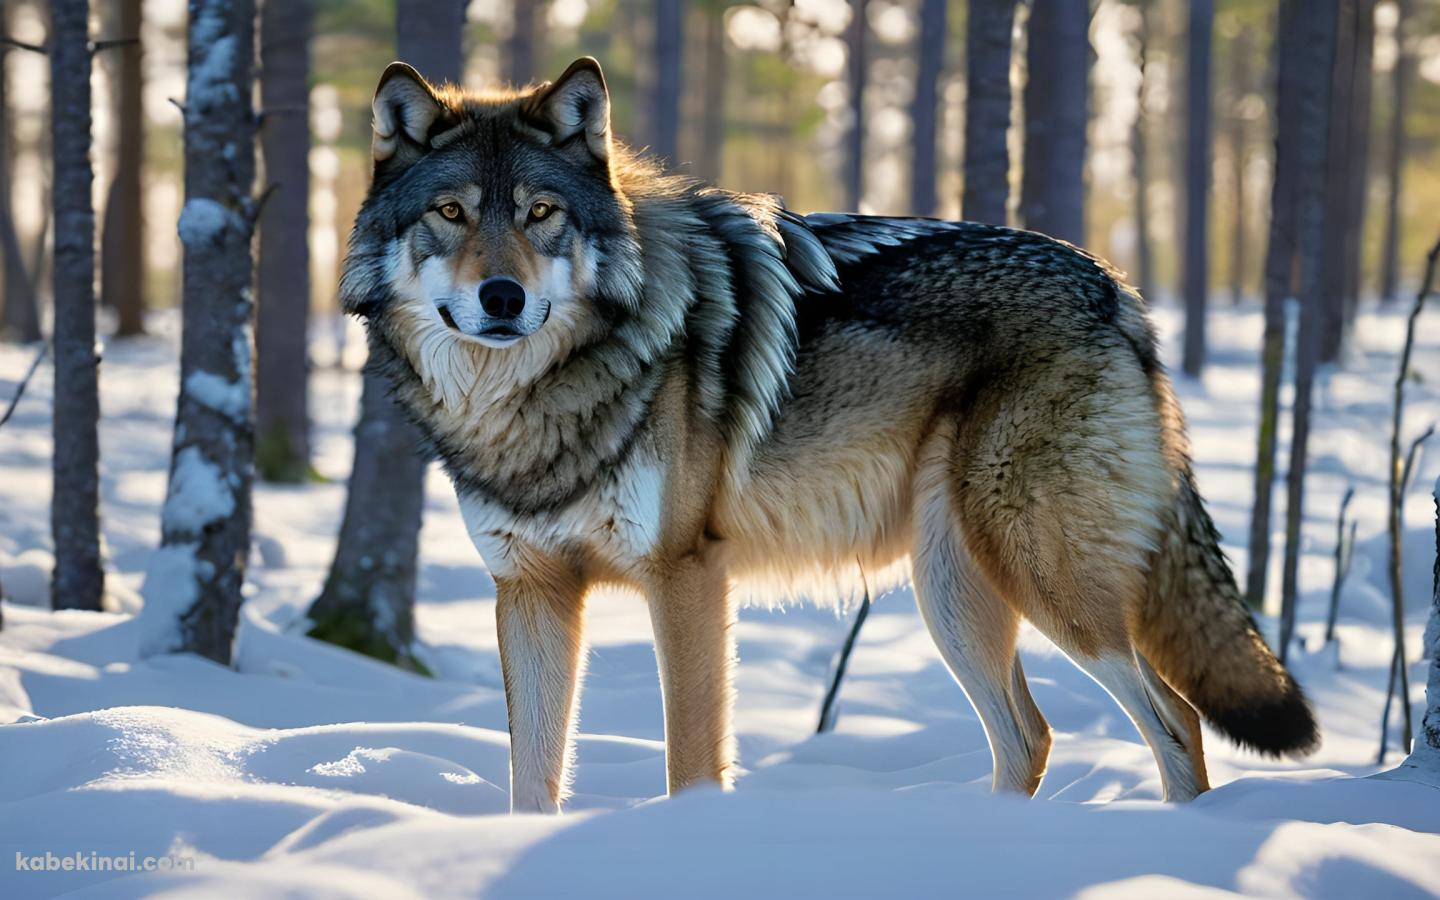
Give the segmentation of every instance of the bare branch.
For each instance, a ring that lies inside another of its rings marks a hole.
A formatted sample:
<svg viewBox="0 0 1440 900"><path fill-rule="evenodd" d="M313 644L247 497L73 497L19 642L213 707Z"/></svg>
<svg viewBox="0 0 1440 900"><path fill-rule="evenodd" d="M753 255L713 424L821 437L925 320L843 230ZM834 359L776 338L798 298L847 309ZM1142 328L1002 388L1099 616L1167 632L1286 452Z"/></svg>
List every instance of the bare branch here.
<svg viewBox="0 0 1440 900"><path fill-rule="evenodd" d="M103 51L115 48L140 44L140 38L136 37L130 37L95 41L91 41L88 46L89 51L92 56Z"/></svg>
<svg viewBox="0 0 1440 900"><path fill-rule="evenodd" d="M42 344L35 358L24 376L18 385L15 393L2 416L0 416L0 426L4 425L11 417L24 394L32 378L38 369L48 352L48 344Z"/></svg>
<svg viewBox="0 0 1440 900"><path fill-rule="evenodd" d="M48 50L44 45L40 45L23 42L7 36L0 36L0 47L6 47L16 49L20 49L44 55L48 54Z"/></svg>
<svg viewBox="0 0 1440 900"><path fill-rule="evenodd" d="M864 591L862 601L836 661L833 677L822 703L821 711L816 733L822 734L833 730L837 716L835 706L842 681L845 674L860 631L869 613L871 605L871 597L862 567L860 571L862 585Z"/></svg>
<svg viewBox="0 0 1440 900"><path fill-rule="evenodd" d="M168 98L168 102L177 108L180 112L183 118L188 115L188 110L186 105L178 99L171 97L173 98Z"/></svg>
<svg viewBox="0 0 1440 900"><path fill-rule="evenodd" d="M1337 620L1340 593L1349 568L1349 553L1346 540L1346 517L1349 505L1354 495L1354 486L1348 486L1340 504L1337 527L1337 541L1335 551L1335 576L1333 581L1325 635L1326 646L1335 639L1334 633ZM1351 543L1353 547L1354 523L1351 523Z"/></svg>
<svg viewBox="0 0 1440 900"><path fill-rule="evenodd" d="M279 182L271 182L258 197L248 202L249 208L247 218L250 227L253 231L269 201L280 187Z"/></svg>

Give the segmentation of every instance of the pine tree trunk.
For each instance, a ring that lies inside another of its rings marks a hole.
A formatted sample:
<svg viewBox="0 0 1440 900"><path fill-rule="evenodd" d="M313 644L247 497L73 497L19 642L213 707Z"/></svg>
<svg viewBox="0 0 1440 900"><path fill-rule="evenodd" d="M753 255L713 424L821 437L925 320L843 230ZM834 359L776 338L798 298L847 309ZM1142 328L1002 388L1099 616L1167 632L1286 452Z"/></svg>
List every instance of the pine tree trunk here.
<svg viewBox="0 0 1440 900"><path fill-rule="evenodd" d="M181 383L167 496L162 517L162 546L152 559L144 587L146 604L141 616L142 654L190 651L227 665L230 661L250 543L254 437L253 406L252 259L255 117L253 107L255 6L253 0L189 0L188 71L184 118L185 204L178 223L183 252Z"/></svg>
<svg viewBox="0 0 1440 900"><path fill-rule="evenodd" d="M14 127L8 101L9 88L5 58L11 50L0 46L0 251L3 255L4 269L4 296L0 298L0 337L27 342L40 340L41 334L38 301L29 263L24 257L14 219L11 194L12 164L14 148ZM0 6L0 30L9 35L11 3Z"/></svg>
<svg viewBox="0 0 1440 900"><path fill-rule="evenodd" d="M389 393L389 383L367 364L363 382L360 416L355 429L355 455L336 553L321 594L308 610L312 636L414 669L420 668L412 653L418 549L428 458L419 451L424 437ZM411 61L428 79L457 82L461 76L465 0L446 0L442 3L400 0L397 7L397 51L401 59Z"/></svg>
<svg viewBox="0 0 1440 900"><path fill-rule="evenodd" d="M1268 239L1264 271L1264 323L1261 358L1262 373L1254 501L1249 536L1249 566L1246 584L1246 604L1259 611L1264 603L1270 553L1270 530L1279 414L1278 401L1286 344L1286 299L1292 296L1296 253L1297 182L1299 165L1301 68L1303 51L1299 46L1298 0L1281 0L1275 26L1277 66L1274 169Z"/></svg>
<svg viewBox="0 0 1440 900"><path fill-rule="evenodd" d="M1298 571L1313 380L1320 354L1322 330L1325 324L1322 291L1325 272L1326 183L1331 173L1328 162L1332 80L1336 66L1337 30L1341 11L1350 0L1319 0L1305 5L1304 14L1298 17L1299 30L1296 38L1300 47L1298 172L1296 210L1301 314L1296 363L1292 440L1287 477L1286 541L1282 585L1281 637L1278 650L1281 661L1285 661L1293 634L1298 593Z"/></svg>
<svg viewBox="0 0 1440 900"><path fill-rule="evenodd" d="M541 0L512 0L512 30L505 46L506 79L513 85L520 86L528 84L537 79L537 63L540 56L539 47L544 19L544 6Z"/></svg>
<svg viewBox="0 0 1440 900"><path fill-rule="evenodd" d="M142 184L144 134L142 45L136 43L112 48L117 78L116 126L118 135L115 173L110 186L105 209L101 253L101 297L104 305L115 310L118 316L117 336L132 336L144 333L144 226ZM141 0L116 0L116 38L139 38L142 20Z"/></svg>
<svg viewBox="0 0 1440 900"><path fill-rule="evenodd" d="M265 118L260 134L269 196L260 224L257 325L256 472L264 480L297 483L305 481L310 465L308 398L308 321L310 309L309 208L309 158L308 81L314 10L312 0L264 3L261 15L261 103Z"/></svg>
<svg viewBox="0 0 1440 900"><path fill-rule="evenodd" d="M947 31L947 0L922 0L919 25L917 70L911 112L913 135L913 148L911 172L911 211L913 215L932 216L936 208L938 109L938 88L943 69Z"/></svg>
<svg viewBox="0 0 1440 900"><path fill-rule="evenodd" d="M1146 96L1148 53L1150 33L1148 2L1138 4L1138 28L1136 36L1136 52L1139 75L1136 104L1136 116L1132 131L1132 153L1134 172L1137 281L1142 295L1148 302L1154 302L1154 263L1150 237L1149 196L1149 168L1147 127L1148 119Z"/></svg>
<svg viewBox="0 0 1440 900"><path fill-rule="evenodd" d="M1088 41L1089 3L1072 0L1035 0L1030 14L1026 60L1028 73L1024 93L1025 140L1020 217L1025 228L1078 244L1084 244L1084 187L1090 46Z"/></svg>
<svg viewBox="0 0 1440 900"><path fill-rule="evenodd" d="M1183 344L1182 370L1189 376L1198 378L1204 366L1206 350L1205 330L1208 302L1208 216L1211 163L1211 51L1214 16L1213 0L1189 0L1187 78L1186 211L1184 278L1185 326Z"/></svg>
<svg viewBox="0 0 1440 900"><path fill-rule="evenodd" d="M998 225L1006 225L1009 194L1009 158L1008 137L1012 102L1010 74L1016 0L974 0L968 6L966 26L966 94L962 215L968 220Z"/></svg>
<svg viewBox="0 0 1440 900"><path fill-rule="evenodd" d="M724 173L724 149L726 129L726 111L727 45L723 9L707 9L704 16L705 27L704 40L704 81L701 87L703 97L701 113L701 138L696 157L696 176L711 183L722 183Z"/></svg>
<svg viewBox="0 0 1440 900"><path fill-rule="evenodd" d="M1339 359L1344 339L1346 225L1348 217L1348 192L1345 186L1352 176L1351 117L1354 111L1358 8L1362 0L1339 0L1328 130L1327 175L1323 187L1324 211L1322 268L1317 326L1319 345L1319 363L1332 363Z"/></svg>
<svg viewBox="0 0 1440 900"><path fill-rule="evenodd" d="M671 168L678 164L682 79L682 57L684 37L684 15L683 0L654 0L654 39L652 47L654 72L651 103L652 152Z"/></svg>
<svg viewBox="0 0 1440 900"><path fill-rule="evenodd" d="M844 171L845 209L859 211L864 195L865 131L866 127L864 101L868 77L868 0L850 0L852 16L845 35L847 50L847 79L851 122L845 143Z"/></svg>
<svg viewBox="0 0 1440 900"><path fill-rule="evenodd" d="M53 494L51 516L56 565L52 587L53 608L100 609L104 590L104 575L100 559L98 449L98 358L95 352L94 213L92 204L90 52L88 0L53 0L49 51L52 91L53 206L55 217L54 287L55 319L54 335Z"/></svg>
<svg viewBox="0 0 1440 900"><path fill-rule="evenodd" d="M1412 0L1396 0L1397 15L1394 34L1397 51L1392 73L1391 117L1387 150L1387 191L1380 288L1381 302L1389 304L1398 297L1399 244L1401 240L1399 206L1406 146L1405 114L1415 60L1405 39L1405 32Z"/></svg>
<svg viewBox="0 0 1440 900"><path fill-rule="evenodd" d="M1345 194L1343 308L1345 327L1350 330L1357 314L1363 263L1364 222L1368 195L1373 71L1374 21L1376 0L1357 0L1355 58L1353 69L1353 97L1349 119L1349 164L1344 182Z"/></svg>
<svg viewBox="0 0 1440 900"><path fill-rule="evenodd" d="M1244 101L1251 91L1250 56L1251 44L1247 33L1241 32L1232 40L1231 91L1229 110L1231 161L1232 165L1233 217L1231 255L1230 289L1232 304L1239 304L1244 296L1248 246L1245 174L1247 151L1247 130L1243 107Z"/></svg>
<svg viewBox="0 0 1440 900"><path fill-rule="evenodd" d="M1436 558L1432 575L1432 606L1424 637L1424 653L1429 662L1426 690L1426 708L1422 718L1419 734L1415 737L1409 758L1400 767L1400 771L1417 770L1426 773L1428 783L1434 784L1440 781L1440 479L1437 479L1433 494L1436 508L1435 536L1436 542Z"/></svg>

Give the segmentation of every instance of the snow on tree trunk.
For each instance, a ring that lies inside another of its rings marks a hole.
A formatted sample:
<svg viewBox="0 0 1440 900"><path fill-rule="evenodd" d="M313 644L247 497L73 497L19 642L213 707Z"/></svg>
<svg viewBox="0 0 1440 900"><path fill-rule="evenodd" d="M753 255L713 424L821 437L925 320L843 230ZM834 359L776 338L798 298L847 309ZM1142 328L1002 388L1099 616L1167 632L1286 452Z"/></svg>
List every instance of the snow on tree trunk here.
<svg viewBox="0 0 1440 900"><path fill-rule="evenodd" d="M131 336L144 333L144 273L142 169L144 154L144 134L142 44L116 46L108 51L115 72L116 92L115 117L118 134L115 172L109 189L104 216L101 256L101 294L103 303L117 312L117 336ZM118 38L139 38L142 20L141 0L114 0L113 33Z"/></svg>
<svg viewBox="0 0 1440 900"><path fill-rule="evenodd" d="M1205 360L1205 329L1208 301L1208 218L1211 158L1211 50L1214 15L1213 0L1189 0L1187 79L1187 135L1185 157L1186 186L1185 243L1183 263L1185 319L1182 361L1182 370L1191 377L1200 376Z"/></svg>
<svg viewBox="0 0 1440 900"><path fill-rule="evenodd" d="M229 664L250 543L254 435L252 400L252 254L255 115L252 107L255 4L250 0L189 0L188 73L184 115L185 203L177 225L184 252L181 382L167 495L162 516L162 547L153 555L144 586L145 606L140 616L142 654L189 651Z"/></svg>
<svg viewBox="0 0 1440 900"><path fill-rule="evenodd" d="M418 451L423 437L390 394L390 385L367 365L363 383L360 417L355 430L355 455L336 553L322 592L307 614L313 624L309 635L411 668L420 668L411 654L419 535L428 458ZM397 50L400 58L410 62L432 81L457 81L461 76L464 0L447 0L443 3L400 0L397 7Z"/></svg>
<svg viewBox="0 0 1440 900"><path fill-rule="evenodd" d="M261 103L265 116L261 134L266 183L274 187L260 221L256 339L256 473L264 480L296 483L304 481L309 472L308 351L307 329L310 307L309 251L308 246L309 155L308 86L310 45L314 10L312 0L264 3L261 16Z"/></svg>
<svg viewBox="0 0 1440 900"><path fill-rule="evenodd" d="M868 0L850 0L851 18L845 33L847 52L847 82L849 94L850 123L845 140L844 173L845 206L848 210L859 211L864 194L865 115L864 100L868 76L867 38L868 34Z"/></svg>
<svg viewBox="0 0 1440 900"><path fill-rule="evenodd" d="M28 342L39 340L41 335L38 305L28 261L24 259L14 219L11 195L12 162L14 146L14 124L8 101L8 85L3 58L8 49L0 48L0 250L3 254L4 268L4 295L0 299L0 337ZM8 35L13 4L0 4L0 31Z"/></svg>
<svg viewBox="0 0 1440 900"><path fill-rule="evenodd" d="M911 172L911 211L913 215L929 216L934 214L936 204L938 111L938 89L944 62L947 33L947 0L923 0L921 5L918 40L918 57L913 100L911 109L913 148Z"/></svg>
<svg viewBox="0 0 1440 900"><path fill-rule="evenodd" d="M52 586L53 607L100 610L104 589L104 577L100 556L98 456L98 359L95 351L94 214L92 203L90 54L88 0L56 0L51 4L52 24L49 52L52 92L53 209L55 217L54 284L54 440L51 520L56 564Z"/></svg>
<svg viewBox="0 0 1440 900"><path fill-rule="evenodd" d="M1390 775L1418 780L1434 785L1440 785L1440 479L1436 481L1433 494L1436 510L1435 530L1436 554L1432 575L1432 606L1423 641L1424 654L1429 663L1426 690L1426 707L1419 732L1415 737L1409 757Z"/></svg>
<svg viewBox="0 0 1440 900"><path fill-rule="evenodd" d="M1091 50L1088 40L1089 4L1072 0L1035 0L1029 17L1027 51L1027 79L1024 91L1025 136L1020 217L1024 227L1078 244L1084 243L1084 171L1087 141L1088 76Z"/></svg>
<svg viewBox="0 0 1440 900"><path fill-rule="evenodd" d="M684 6L681 0L654 0L653 79L651 95L651 152L673 168L678 162L681 94L683 70L682 57L684 38Z"/></svg>

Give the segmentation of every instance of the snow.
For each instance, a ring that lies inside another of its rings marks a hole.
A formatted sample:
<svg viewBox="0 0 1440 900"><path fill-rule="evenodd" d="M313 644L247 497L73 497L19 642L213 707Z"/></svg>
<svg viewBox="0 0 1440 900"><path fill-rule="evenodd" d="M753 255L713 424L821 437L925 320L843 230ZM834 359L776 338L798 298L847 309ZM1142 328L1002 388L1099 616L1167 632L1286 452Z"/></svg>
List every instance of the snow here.
<svg viewBox="0 0 1440 900"><path fill-rule="evenodd" d="M1153 757L1113 701L1032 630L1021 637L1033 694L1057 733L1049 769L1036 800L989 795L990 756L978 720L938 659L906 589L876 599L841 692L836 731L813 735L826 675L849 621L821 608L747 609L740 615L737 728L743 770L733 794L702 788L665 801L660 697L644 604L623 595L595 597L588 612L589 659L573 801L563 817L509 816L506 722L494 627L494 587L470 545L454 496L438 472L430 475L421 545L419 656L438 676L427 680L303 637L299 626L326 573L343 502L360 381L353 369L317 368L312 379L317 469L329 482L256 488L256 545L232 670L186 654L142 659L140 650L174 636L146 632L165 616L48 611L49 370L44 368L0 436L0 577L7 591L0 651L0 830L0 896L136 896L513 897L1079 896L1089 898L1258 896L1440 896L1440 795L1401 772L1383 779L1373 757L1391 649L1384 532L1389 395L1404 319L1401 311L1360 317L1354 357L1325 381L1313 438L1295 672L1317 706L1326 743L1306 761L1260 759L1207 736L1212 791L1186 807L1163 805ZM132 599L141 587L152 612L178 609L193 589L193 554L184 546L157 551L176 389L173 326L170 336L111 343L102 382L102 491L111 591ZM1259 309L1224 307L1211 317L1211 366L1202 381L1178 384L1191 425L1200 484L1241 572L1251 498ZM1423 706L1422 630L1430 606L1434 529L1428 487L1440 473L1440 453L1423 457L1406 508L1407 649L1417 723ZM1342 594L1338 647L1321 648L1339 497L1353 483L1359 530L1352 574ZM1406 438L1440 416L1440 329L1421 327ZM105 855L190 864L170 871L19 871L7 856ZM204 522L224 505L200 457L186 478L205 486L173 514ZM8 397L30 360L24 349L0 346L0 398ZM1179 316L1161 309L1158 319L1172 351ZM1282 534L1283 492L1277 488L1275 534Z"/></svg>
<svg viewBox="0 0 1440 900"><path fill-rule="evenodd" d="M189 446L181 449L176 457L172 478L173 489L163 508L162 522L167 531L198 534L208 525L229 516L235 509L235 499L225 475L219 466L205 458L199 447Z"/></svg>
<svg viewBox="0 0 1440 900"><path fill-rule="evenodd" d="M181 242L188 246L208 244L218 242L226 228L242 228L243 224L238 216L219 202L209 198L199 197L187 200L178 219L178 232Z"/></svg>
<svg viewBox="0 0 1440 900"><path fill-rule="evenodd" d="M185 392L198 403L234 420L242 421L250 406L250 388L245 382L232 382L219 375L197 368L185 381ZM248 365L240 371L248 372Z"/></svg>

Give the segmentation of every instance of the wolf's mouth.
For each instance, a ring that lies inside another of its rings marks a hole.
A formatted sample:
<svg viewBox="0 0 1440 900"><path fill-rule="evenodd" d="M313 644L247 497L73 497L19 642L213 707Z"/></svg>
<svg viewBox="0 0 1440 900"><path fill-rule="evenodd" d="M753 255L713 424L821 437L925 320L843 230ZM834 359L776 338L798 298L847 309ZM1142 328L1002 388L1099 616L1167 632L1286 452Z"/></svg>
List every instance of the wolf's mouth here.
<svg viewBox="0 0 1440 900"><path fill-rule="evenodd" d="M442 320L447 327L454 330L459 330L458 326L449 310L448 306L439 306L438 311Z"/></svg>

